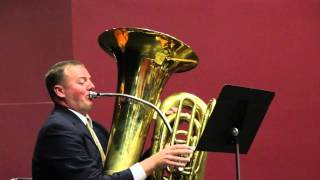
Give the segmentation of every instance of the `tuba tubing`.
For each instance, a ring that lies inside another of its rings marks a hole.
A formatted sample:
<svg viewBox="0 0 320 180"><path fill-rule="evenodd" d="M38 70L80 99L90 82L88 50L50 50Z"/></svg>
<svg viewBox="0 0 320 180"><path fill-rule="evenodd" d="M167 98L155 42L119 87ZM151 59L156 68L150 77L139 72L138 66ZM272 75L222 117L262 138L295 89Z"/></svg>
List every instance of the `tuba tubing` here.
<svg viewBox="0 0 320 180"><path fill-rule="evenodd" d="M126 94L114 93L103 93L99 92L89 91L89 98L91 99L95 99L99 97L106 96L110 97L111 96L118 96L125 97L131 99L132 99L139 102L147 105L155 110L160 116L163 121L163 122L166 126L169 132L172 134L172 128L169 122L166 117L158 107L151 103L147 101L136 97L131 95Z"/></svg>
<svg viewBox="0 0 320 180"><path fill-rule="evenodd" d="M181 144L186 144L190 146L196 147L214 107L216 102L215 99L211 99L208 104L204 102L198 97L192 94L184 92L176 93L164 99L160 106L160 111L166 112L173 107L178 107L177 111L166 118L173 127L173 133L169 133L165 127L164 123L158 118L156 122L152 142L151 156L166 147L166 145ZM177 169L168 167L154 171L151 180L169 180L173 179L186 180L202 180L204 175L205 165L207 154L207 152L195 151L190 156L191 161L183 168L179 168Z"/></svg>

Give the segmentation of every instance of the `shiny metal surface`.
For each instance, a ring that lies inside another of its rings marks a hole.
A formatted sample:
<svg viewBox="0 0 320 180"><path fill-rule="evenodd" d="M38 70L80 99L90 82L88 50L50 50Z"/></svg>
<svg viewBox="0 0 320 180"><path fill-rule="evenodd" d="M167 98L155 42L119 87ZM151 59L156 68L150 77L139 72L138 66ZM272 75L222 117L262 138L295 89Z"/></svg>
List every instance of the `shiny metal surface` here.
<svg viewBox="0 0 320 180"><path fill-rule="evenodd" d="M153 104L157 104L161 93L167 81L172 74L178 72L182 72L190 70L198 65L198 58L191 48L182 42L171 36L156 31L138 28L116 28L105 31L100 35L98 40L100 45L103 50L116 59L118 67L118 77L117 92L123 94L128 94L148 101ZM154 110L140 103L135 103L123 97L117 97L116 99L112 125L107 151L107 157L105 167L105 174L111 174L126 169L138 161L142 151L148 133Z"/></svg>
<svg viewBox="0 0 320 180"><path fill-rule="evenodd" d="M162 112L166 112L173 107L178 107L177 112L168 116L168 119L173 128L173 134L169 133L162 121L158 118L156 122L152 143L152 149L151 154L155 154L168 145L179 144L186 144L194 147L197 145L209 118L212 112L216 101L213 98L208 104L208 105L195 95L183 92L174 94L166 98L161 104L160 108ZM154 172L152 178L155 180L169 179L186 180L198 180L203 179L207 154L206 152L195 151L190 157L191 161L187 164L185 168L180 169L176 169L168 167L165 169L160 169Z"/></svg>

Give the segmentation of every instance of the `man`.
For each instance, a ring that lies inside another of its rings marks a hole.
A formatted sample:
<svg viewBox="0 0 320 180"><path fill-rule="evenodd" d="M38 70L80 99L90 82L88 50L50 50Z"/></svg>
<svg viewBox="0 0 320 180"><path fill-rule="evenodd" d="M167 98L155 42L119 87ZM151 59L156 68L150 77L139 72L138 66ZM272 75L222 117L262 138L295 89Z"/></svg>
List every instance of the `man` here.
<svg viewBox="0 0 320 180"><path fill-rule="evenodd" d="M180 157L181 154L189 155L192 151L191 148L185 145L176 145L169 147L123 171L107 176L103 174L104 154L109 135L107 131L99 124L91 120L88 114L92 107L93 103L89 96L89 91L94 90L95 87L91 80L91 76L83 64L77 61L63 61L53 65L46 75L46 85L50 96L55 105L54 109L41 129L39 133L38 138L34 152L32 164L32 172L33 180L117 180L115 179L123 180L132 179L137 180L144 179L156 169L165 166L171 166L180 167L184 166L190 160L185 157Z"/></svg>

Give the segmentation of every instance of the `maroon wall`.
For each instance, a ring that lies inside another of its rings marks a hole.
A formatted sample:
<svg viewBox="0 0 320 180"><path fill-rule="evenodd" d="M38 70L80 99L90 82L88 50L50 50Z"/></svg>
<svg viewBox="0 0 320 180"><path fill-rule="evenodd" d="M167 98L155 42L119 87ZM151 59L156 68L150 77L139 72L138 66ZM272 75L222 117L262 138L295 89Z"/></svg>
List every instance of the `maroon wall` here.
<svg viewBox="0 0 320 180"><path fill-rule="evenodd" d="M33 148L38 130L47 115L51 110L52 105L48 98L44 83L44 75L51 64L62 58L72 58L71 23L71 2L63 0L47 1L28 0L30 1L8 0L1 0L0 5L0 55L1 59L0 72L1 81L0 102L0 135L2 143L0 143L0 180L6 180L13 177L31 176L31 160Z"/></svg>
<svg viewBox="0 0 320 180"><path fill-rule="evenodd" d="M43 75L50 65L58 59L74 57L84 62L93 76L97 89L110 92L115 90L117 71L115 62L100 49L97 43L97 36L105 29L116 27L141 27L153 29L170 34L189 44L200 57L200 63L197 68L189 72L174 75L167 84L163 96L179 91L185 91L193 93L207 101L213 97L217 97L224 84L233 84L276 91L276 96L248 154L241 156L242 174L243 179L291 179L320 179L317 163L320 159L317 155L320 150L318 128L320 124L317 110L320 106L319 60L320 2L315 0L277 0L259 1L255 0L203 1L126 1L122 0L112 1L97 0L93 1L78 0L70 2L61 0L51 1L12 1L7 0L0 3L1 44L0 51L1 59L0 74L3 79L0 94L0 127L4 127L0 132L3 142L0 146L0 180L15 176L31 176L31 156L37 131L52 105L48 104L48 100L43 83ZM234 158L231 154L211 153L208 160L206 175L206 179L230 180L234 178ZM113 108L113 99L97 100L92 116L100 120L106 127L110 127Z"/></svg>
<svg viewBox="0 0 320 180"><path fill-rule="evenodd" d="M111 92L115 90L117 76L116 63L100 49L97 43L97 36L106 29L117 27L141 27L153 29L170 34L182 40L190 45L200 57L200 63L197 68L189 72L174 75L167 84L164 95L179 91L185 91L193 93L207 101L210 97L216 97L224 84L233 84L270 90L275 91L277 94L248 154L241 157L243 179L289 179L320 179L320 174L316 164L320 159L316 154L320 151L319 136L317 130L320 124L319 115L316 111L320 106L319 96L320 88L318 67L320 66L319 58L320 26L320 1L308 0L263 0L237 0L225 1L221 0L189 1L171 1L167 0L157 1L140 0L136 1L126 1L122 0L112 1L97 0L93 1L78 0L72 2L73 43L74 57L85 62L92 74L98 90ZM206 179L212 179L227 180L234 179L234 158L231 154L210 153L206 174ZM110 126L113 109L113 99L105 99L97 101L93 114L100 119L106 126Z"/></svg>

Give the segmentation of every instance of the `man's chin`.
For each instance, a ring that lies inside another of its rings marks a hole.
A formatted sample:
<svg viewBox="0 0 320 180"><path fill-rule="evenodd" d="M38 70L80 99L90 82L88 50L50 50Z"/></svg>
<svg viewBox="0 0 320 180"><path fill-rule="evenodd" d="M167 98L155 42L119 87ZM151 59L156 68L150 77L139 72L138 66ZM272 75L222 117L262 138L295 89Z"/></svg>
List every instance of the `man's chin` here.
<svg viewBox="0 0 320 180"><path fill-rule="evenodd" d="M82 109L83 112L86 112L87 115L91 110L92 108L92 104L88 104L82 107Z"/></svg>

